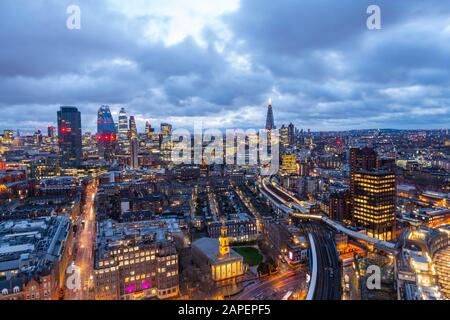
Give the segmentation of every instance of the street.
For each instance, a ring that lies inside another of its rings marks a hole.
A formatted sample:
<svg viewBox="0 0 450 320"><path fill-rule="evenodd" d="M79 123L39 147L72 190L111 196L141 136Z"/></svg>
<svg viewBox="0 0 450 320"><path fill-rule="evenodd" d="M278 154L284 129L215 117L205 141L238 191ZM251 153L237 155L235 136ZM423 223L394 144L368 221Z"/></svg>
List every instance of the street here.
<svg viewBox="0 0 450 320"><path fill-rule="evenodd" d="M306 282L306 277L303 272L295 271L289 271L271 276L264 280L256 280L255 283L248 286L239 294L231 298L231 300L281 300L286 293L286 292L297 289Z"/></svg>
<svg viewBox="0 0 450 320"><path fill-rule="evenodd" d="M96 222L94 206L94 201L97 191L97 187L93 181L87 188L87 194L86 203L81 218L84 223L80 223L75 240L74 238L76 254L74 261L74 265L80 268L81 286L81 290L71 290L66 288L65 300L83 300L92 299L89 295L89 288L93 286L93 249L95 244L96 228Z"/></svg>

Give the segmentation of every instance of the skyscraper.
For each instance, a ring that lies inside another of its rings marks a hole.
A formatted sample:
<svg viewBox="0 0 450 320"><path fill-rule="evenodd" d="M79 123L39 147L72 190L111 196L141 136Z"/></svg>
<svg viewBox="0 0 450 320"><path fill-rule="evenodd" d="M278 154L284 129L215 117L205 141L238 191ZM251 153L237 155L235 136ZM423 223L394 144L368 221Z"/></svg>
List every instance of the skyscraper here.
<svg viewBox="0 0 450 320"><path fill-rule="evenodd" d="M50 140L54 140L56 137L56 128L53 126L48 126L48 137L52 139Z"/></svg>
<svg viewBox="0 0 450 320"><path fill-rule="evenodd" d="M129 138L132 139L137 138L137 129L136 122L134 116L130 116L129 121Z"/></svg>
<svg viewBox="0 0 450 320"><path fill-rule="evenodd" d="M131 160L130 167L133 169L137 169L139 168L138 155L138 142L137 138L132 138L131 141Z"/></svg>
<svg viewBox="0 0 450 320"><path fill-rule="evenodd" d="M111 114L109 106L105 105L102 105L98 111L97 126L97 133L102 135L105 134L110 134L115 136L116 134L116 130L113 118Z"/></svg>
<svg viewBox="0 0 450 320"><path fill-rule="evenodd" d="M350 172L354 172L354 171L363 169L366 170L371 170L377 168L377 152L372 148L367 147L363 148L350 148L350 157L349 161L350 167Z"/></svg>
<svg viewBox="0 0 450 320"><path fill-rule="evenodd" d="M272 105L272 99L270 99L269 102L267 114L266 123L266 130L269 130L276 129L276 127L274 123L274 119Z"/></svg>
<svg viewBox="0 0 450 320"><path fill-rule="evenodd" d="M171 153L173 145L172 136L172 125L167 123L162 123L161 125L160 146L160 151L161 159L166 162L170 162L171 160Z"/></svg>
<svg viewBox="0 0 450 320"><path fill-rule="evenodd" d="M287 127L283 124L281 128L280 129L280 144L283 148L287 148L289 145L289 128Z"/></svg>
<svg viewBox="0 0 450 320"><path fill-rule="evenodd" d="M148 120L146 123L145 133L147 137L147 138L151 139L153 136L155 130L151 126L150 122Z"/></svg>
<svg viewBox="0 0 450 320"><path fill-rule="evenodd" d="M149 134L149 133L151 130L152 129L149 121L146 121L145 129L145 133L148 134Z"/></svg>
<svg viewBox="0 0 450 320"><path fill-rule="evenodd" d="M116 127L112 116L109 107L105 105L100 107L98 111L97 128L97 143L99 154L102 157L108 162L112 160L113 152L117 138L116 131Z"/></svg>
<svg viewBox="0 0 450 320"><path fill-rule="evenodd" d="M119 113L119 119L118 130L119 140L127 140L128 138L128 121L125 109L123 108L122 107Z"/></svg>
<svg viewBox="0 0 450 320"><path fill-rule="evenodd" d="M295 127L291 122L288 127L288 144L292 146L295 142Z"/></svg>
<svg viewBox="0 0 450 320"><path fill-rule="evenodd" d="M76 107L62 106L57 113L59 149L61 160L61 166L64 168L70 168L79 166L81 164L82 156L82 143L81 120L81 114Z"/></svg>
<svg viewBox="0 0 450 320"><path fill-rule="evenodd" d="M352 197L352 216L355 225L365 228L368 235L383 240L390 240L395 238L394 232L396 215L396 183L395 174L386 170L377 169L369 171L365 170L360 170L353 172L351 177L352 183L351 197Z"/></svg>
<svg viewBox="0 0 450 320"><path fill-rule="evenodd" d="M390 168L379 167L378 156L374 148L350 148L350 188L352 219L354 224L367 230L367 235L384 240L390 240L395 237L394 233L396 212L396 181L395 174Z"/></svg>

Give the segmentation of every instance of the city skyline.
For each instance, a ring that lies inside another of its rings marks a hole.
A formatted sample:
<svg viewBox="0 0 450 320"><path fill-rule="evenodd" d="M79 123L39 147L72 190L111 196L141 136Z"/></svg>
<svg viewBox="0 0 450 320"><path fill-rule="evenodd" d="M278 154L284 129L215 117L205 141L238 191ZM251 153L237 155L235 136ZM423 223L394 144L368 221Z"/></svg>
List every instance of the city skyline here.
<svg viewBox="0 0 450 320"><path fill-rule="evenodd" d="M0 108L3 114L0 129L11 129L29 132L56 124L55 111L64 105L75 105L82 114L83 131L95 132L95 118L100 105L109 105L116 122L121 106L136 117L138 130L142 132L147 120L154 126L167 122L178 128L190 127L197 120L213 128L264 128L268 98L273 98L275 125L294 123L296 127L318 131L388 128L399 129L437 129L449 127L450 111L448 103L450 99L448 63L450 28L448 6L438 1L425 5L419 1L410 1L407 6L378 0L382 17L382 30L368 30L366 26L368 1L322 2L321 6L311 1L288 1L281 6L270 2L240 1L195 2L179 1L154 2L132 1L125 5L113 0L94 2L78 1L81 11L81 30L67 30L66 25L68 1L37 1L19 7L12 1L2 1L0 14L6 28L0 39L9 49L0 53Z"/></svg>

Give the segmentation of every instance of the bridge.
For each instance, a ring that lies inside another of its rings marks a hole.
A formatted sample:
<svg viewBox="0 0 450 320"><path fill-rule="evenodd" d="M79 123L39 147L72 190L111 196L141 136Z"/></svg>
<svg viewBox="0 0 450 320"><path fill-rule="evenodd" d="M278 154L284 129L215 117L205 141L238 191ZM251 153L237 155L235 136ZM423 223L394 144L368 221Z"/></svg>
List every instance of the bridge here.
<svg viewBox="0 0 450 320"><path fill-rule="evenodd" d="M299 200L281 187L267 178L262 178L261 183L261 191L276 208L281 211L294 217L313 220L319 220L325 223L337 231L344 233L353 238L359 240L372 244L376 248L383 251L394 254L398 253L395 243L390 242L371 237L348 228L338 222L334 221L325 215L323 214L310 214L307 202Z"/></svg>

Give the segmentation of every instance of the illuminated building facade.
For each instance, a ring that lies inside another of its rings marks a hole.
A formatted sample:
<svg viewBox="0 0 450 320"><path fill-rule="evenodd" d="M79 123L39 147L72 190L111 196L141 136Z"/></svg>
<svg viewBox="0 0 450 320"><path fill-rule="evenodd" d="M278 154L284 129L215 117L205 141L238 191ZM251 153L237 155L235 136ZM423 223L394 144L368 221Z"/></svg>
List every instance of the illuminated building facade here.
<svg viewBox="0 0 450 320"><path fill-rule="evenodd" d="M289 224L289 221L285 220L273 220L271 217L263 218L263 233L265 241L267 242L270 248L269 254L274 261L278 260L280 256L284 257L288 263L294 265L300 263L305 262L307 257L308 244L302 231L298 228Z"/></svg>
<svg viewBox="0 0 450 320"><path fill-rule="evenodd" d="M76 107L61 107L59 112L57 112L58 126L59 150L61 159L60 165L64 168L71 168L79 166L81 164L82 156L82 142L81 119L81 114Z"/></svg>
<svg viewBox="0 0 450 320"><path fill-rule="evenodd" d="M216 282L227 280L237 280L237 278L243 275L245 270L244 268L243 257L241 256L233 250L229 248L224 237L222 236L220 240L211 238L202 238L195 241L192 245L192 256L196 265L200 267L205 274L209 274L211 279Z"/></svg>
<svg viewBox="0 0 450 320"><path fill-rule="evenodd" d="M47 130L48 136L52 142L55 141L56 141L56 128L53 126L48 126Z"/></svg>
<svg viewBox="0 0 450 320"><path fill-rule="evenodd" d="M297 158L295 154L286 154L282 156L282 166L281 168L283 173L286 174L295 174L298 172L297 165Z"/></svg>
<svg viewBox="0 0 450 320"><path fill-rule="evenodd" d="M115 143L117 139L115 124L109 108L108 106L103 106L98 110L97 127L97 143L99 155L104 158L108 162L112 160Z"/></svg>
<svg viewBox="0 0 450 320"><path fill-rule="evenodd" d="M273 109L272 106L272 100L270 99L269 101L267 113L266 122L266 130L271 130L276 129L276 127L274 123Z"/></svg>
<svg viewBox="0 0 450 320"><path fill-rule="evenodd" d="M7 129L9 130L4 130L3 135L3 143L6 144L11 144L13 142L14 138L14 134L13 130L11 130Z"/></svg>
<svg viewBox="0 0 450 320"><path fill-rule="evenodd" d="M349 190L342 190L344 191L339 191L331 193L329 199L329 214L331 219L341 222L347 221L351 221L351 198Z"/></svg>
<svg viewBox="0 0 450 320"><path fill-rule="evenodd" d="M128 138L128 120L125 109L123 108L122 107L119 113L118 133L120 141L121 140L127 140Z"/></svg>
<svg viewBox="0 0 450 320"><path fill-rule="evenodd" d="M352 188L351 192L352 202L352 217L355 224L366 229L369 236L384 240L390 240L394 238L394 233L396 214L396 181L395 174L391 172L382 170L372 170L370 171L361 170L351 173L351 180Z"/></svg>
<svg viewBox="0 0 450 320"><path fill-rule="evenodd" d="M152 127L149 121L146 122L145 133L148 139L152 139L154 135L155 130Z"/></svg>
<svg viewBox="0 0 450 320"><path fill-rule="evenodd" d="M115 223L109 219L100 224L96 242L94 269L95 293L95 300L113 300L117 299L128 300L136 300L144 298L156 297L162 299L176 297L179 293L178 255L171 235L167 227L156 221L145 221L137 223Z"/></svg>
<svg viewBox="0 0 450 320"><path fill-rule="evenodd" d="M161 125L160 146L160 150L161 160L167 163L171 162L171 154L174 143L172 140L172 125L167 123L162 123Z"/></svg>
<svg viewBox="0 0 450 320"><path fill-rule="evenodd" d="M251 218L247 215L242 213L243 214L231 215L229 219L222 222L220 221L216 221L208 223L207 230L209 237L214 238L220 238L222 230L225 226L227 233L227 238L232 242L245 242L254 241L258 239L257 225L256 220Z"/></svg>
<svg viewBox="0 0 450 320"><path fill-rule="evenodd" d="M134 139L131 139L131 143L130 147L131 153L131 160L130 167L133 169L138 169L139 167L139 163L138 158L139 148L138 141L136 138L132 138Z"/></svg>
<svg viewBox="0 0 450 320"><path fill-rule="evenodd" d="M358 170L371 170L377 168L377 152L372 148L367 147L363 148L350 148L350 157L349 161L350 167L350 172L354 172Z"/></svg>
<svg viewBox="0 0 450 320"><path fill-rule="evenodd" d="M293 145L295 142L295 129L294 125L291 123L287 126L284 125L284 123L280 129L280 143L282 147L286 148Z"/></svg>
<svg viewBox="0 0 450 320"><path fill-rule="evenodd" d="M138 135L136 121L134 116L130 116L129 123L129 138L130 140L138 138L137 137L137 133Z"/></svg>

